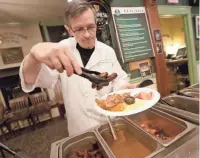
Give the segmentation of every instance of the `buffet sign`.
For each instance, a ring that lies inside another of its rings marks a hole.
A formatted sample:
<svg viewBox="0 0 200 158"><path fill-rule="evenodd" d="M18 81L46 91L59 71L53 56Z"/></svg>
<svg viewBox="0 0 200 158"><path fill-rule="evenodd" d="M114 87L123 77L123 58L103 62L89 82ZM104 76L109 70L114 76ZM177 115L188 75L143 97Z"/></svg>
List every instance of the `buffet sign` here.
<svg viewBox="0 0 200 158"><path fill-rule="evenodd" d="M111 8L112 12L112 15L116 32L117 40L119 47L122 60L124 63L143 59L146 59L154 56L154 53L152 44L151 39L148 22L145 9L144 7L113 7Z"/></svg>

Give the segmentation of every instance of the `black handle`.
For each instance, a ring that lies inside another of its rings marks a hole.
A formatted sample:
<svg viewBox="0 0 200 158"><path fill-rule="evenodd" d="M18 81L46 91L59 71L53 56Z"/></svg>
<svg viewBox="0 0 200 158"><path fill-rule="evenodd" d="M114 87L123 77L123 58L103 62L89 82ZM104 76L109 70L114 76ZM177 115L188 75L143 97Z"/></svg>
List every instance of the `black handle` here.
<svg viewBox="0 0 200 158"><path fill-rule="evenodd" d="M87 69L81 67L82 71L82 74L80 74L74 73L82 77L87 79L93 83L98 84L103 84L108 85L109 83L110 82L106 79L99 76L97 76L101 74L102 73L95 71L91 71Z"/></svg>
<svg viewBox="0 0 200 158"><path fill-rule="evenodd" d="M102 74L100 72L94 71L89 70L82 67L81 66L82 71L86 73L98 75Z"/></svg>
<svg viewBox="0 0 200 158"><path fill-rule="evenodd" d="M187 95L179 91L177 91L176 94L179 95L187 97L193 98L193 96Z"/></svg>
<svg viewBox="0 0 200 158"><path fill-rule="evenodd" d="M173 106L171 104L162 99L160 99L159 102L165 104L169 106Z"/></svg>

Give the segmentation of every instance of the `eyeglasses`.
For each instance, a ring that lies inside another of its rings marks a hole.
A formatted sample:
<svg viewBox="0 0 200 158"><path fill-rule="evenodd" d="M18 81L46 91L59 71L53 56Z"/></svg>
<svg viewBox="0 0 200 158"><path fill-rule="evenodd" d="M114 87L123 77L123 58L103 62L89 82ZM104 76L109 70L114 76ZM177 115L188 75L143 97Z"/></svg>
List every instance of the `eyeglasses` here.
<svg viewBox="0 0 200 158"><path fill-rule="evenodd" d="M90 25L92 26L88 26L87 28L81 28L74 30L71 28L72 31L77 34L82 35L84 34L87 29L88 33L93 34L96 32L96 25Z"/></svg>

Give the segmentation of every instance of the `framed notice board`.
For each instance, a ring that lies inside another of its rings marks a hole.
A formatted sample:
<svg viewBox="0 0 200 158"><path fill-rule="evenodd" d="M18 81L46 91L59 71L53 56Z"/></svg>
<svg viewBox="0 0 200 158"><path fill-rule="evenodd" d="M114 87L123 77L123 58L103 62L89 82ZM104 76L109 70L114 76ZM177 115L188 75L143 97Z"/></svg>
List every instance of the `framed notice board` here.
<svg viewBox="0 0 200 158"><path fill-rule="evenodd" d="M22 61L24 57L23 52L21 47L14 47L12 48L8 48L0 49L0 53L4 64L9 64L18 63Z"/></svg>
<svg viewBox="0 0 200 158"><path fill-rule="evenodd" d="M116 31L117 40L119 47L123 63L127 62L134 61L138 60L145 59L155 56L154 55L154 51L153 50L151 39L148 22L147 19L145 9L144 7L113 7L111 8L112 12L112 16L114 21L114 24Z"/></svg>

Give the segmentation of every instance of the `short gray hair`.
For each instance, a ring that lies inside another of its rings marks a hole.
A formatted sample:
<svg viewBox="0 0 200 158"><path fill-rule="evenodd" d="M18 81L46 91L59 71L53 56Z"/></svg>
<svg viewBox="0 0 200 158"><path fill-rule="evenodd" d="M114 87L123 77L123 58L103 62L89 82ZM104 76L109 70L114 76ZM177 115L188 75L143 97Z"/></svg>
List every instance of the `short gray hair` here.
<svg viewBox="0 0 200 158"><path fill-rule="evenodd" d="M74 17L76 17L80 15L84 12L88 10L88 9L92 9L92 10L94 14L95 20L96 22L96 12L94 8L91 3L90 3L86 0L74 0L72 1L67 3L67 5L64 16L65 24L70 25L70 19Z"/></svg>

